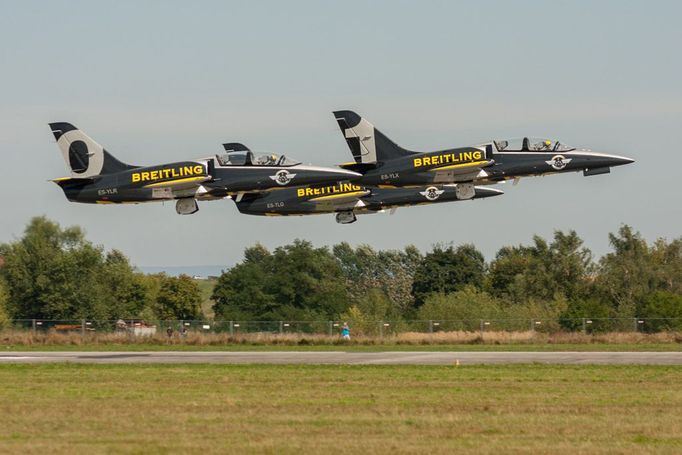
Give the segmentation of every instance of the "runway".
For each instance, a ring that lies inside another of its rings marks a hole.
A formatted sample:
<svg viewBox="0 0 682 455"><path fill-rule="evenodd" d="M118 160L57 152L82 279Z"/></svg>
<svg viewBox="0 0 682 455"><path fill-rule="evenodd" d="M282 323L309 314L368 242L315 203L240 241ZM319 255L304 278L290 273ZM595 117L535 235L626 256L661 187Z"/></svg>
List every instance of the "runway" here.
<svg viewBox="0 0 682 455"><path fill-rule="evenodd" d="M403 352L284 351L256 352L180 352L176 351L154 352L34 352L8 352L0 354L0 364L15 363L63 363L120 364L195 364L200 363L223 364L308 364L371 365L450 365L539 363L546 364L637 364L682 365L682 352Z"/></svg>

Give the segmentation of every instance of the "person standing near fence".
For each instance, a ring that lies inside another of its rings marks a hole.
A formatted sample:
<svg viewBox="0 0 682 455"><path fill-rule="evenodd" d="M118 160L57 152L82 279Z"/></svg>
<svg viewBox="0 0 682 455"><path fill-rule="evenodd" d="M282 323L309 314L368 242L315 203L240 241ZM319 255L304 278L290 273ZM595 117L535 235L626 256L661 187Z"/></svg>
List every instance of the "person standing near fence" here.
<svg viewBox="0 0 682 455"><path fill-rule="evenodd" d="M341 335L344 340L350 340L350 330L347 322L344 322L344 323L341 330Z"/></svg>

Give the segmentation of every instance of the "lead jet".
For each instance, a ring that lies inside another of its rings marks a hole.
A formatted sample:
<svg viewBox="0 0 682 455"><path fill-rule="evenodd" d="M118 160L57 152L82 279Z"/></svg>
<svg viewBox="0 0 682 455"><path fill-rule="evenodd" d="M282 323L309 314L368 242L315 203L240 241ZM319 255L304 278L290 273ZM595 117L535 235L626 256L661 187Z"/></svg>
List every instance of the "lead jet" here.
<svg viewBox="0 0 682 455"><path fill-rule="evenodd" d="M557 141L529 138L514 140L491 141L480 145L447 149L433 152L421 152L406 150L392 141L378 130L368 121L352 111L335 111L334 115L354 159L351 163L341 164L343 168L359 172L364 176L355 182L367 186L384 186L397 187L430 184L457 184L461 195L465 198L473 198L476 194L474 184L491 184L510 179L517 180L522 177L568 172L582 171L585 176L609 173L611 167L632 163L632 159L620 156L598 153L565 145Z"/></svg>
<svg viewBox="0 0 682 455"><path fill-rule="evenodd" d="M339 183L334 185L324 186L289 188L285 190L267 193L246 195L236 202L238 210L243 214L273 216L304 215L336 213L336 223L347 224L355 222L358 214L364 214L382 212L388 209L394 210L398 207L492 197L503 194L500 190L484 187L474 187L473 197L462 198L458 185L424 186L405 188L377 188L365 187L350 183Z"/></svg>
<svg viewBox="0 0 682 455"><path fill-rule="evenodd" d="M188 215L198 211L197 200L213 200L234 196L238 199L245 193L256 193L300 185L323 185L361 177L358 173L344 169L307 166L286 156L270 155L257 156L241 143L224 144L225 153L206 158L149 166L137 166L126 164L118 160L100 145L76 127L68 123L51 123L50 127L70 171L70 176L53 180L61 187L69 201L75 202L105 204L177 200L176 207L177 214Z"/></svg>

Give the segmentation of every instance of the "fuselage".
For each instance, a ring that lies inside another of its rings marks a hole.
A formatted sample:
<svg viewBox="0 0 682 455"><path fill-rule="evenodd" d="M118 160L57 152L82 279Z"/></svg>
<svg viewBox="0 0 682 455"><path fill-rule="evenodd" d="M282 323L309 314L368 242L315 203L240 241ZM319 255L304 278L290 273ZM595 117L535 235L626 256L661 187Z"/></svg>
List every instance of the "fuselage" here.
<svg viewBox="0 0 682 455"><path fill-rule="evenodd" d="M214 157L131 169L116 173L99 175L85 179L73 178L59 179L55 181L62 187L69 201L87 203L135 203L191 197L202 200L221 198L245 192L260 192L301 185L321 184L356 178L360 175L348 170L294 164L286 166L250 165L221 165Z"/></svg>
<svg viewBox="0 0 682 455"><path fill-rule="evenodd" d="M331 186L291 188L275 192L248 195L236 203L240 212L247 214L273 216L300 215L346 212L351 211L358 214L375 212L398 207L456 201L502 195L502 191L490 188L475 187L472 194L465 194L455 185L441 185L395 188L365 187L351 183L339 183Z"/></svg>
<svg viewBox="0 0 682 455"><path fill-rule="evenodd" d="M457 148L425 153L416 153L366 166L361 171L364 175L355 183L371 186L404 186L443 183L472 182L474 184L487 184L509 179L565 172L583 171L588 175L607 172L610 167L631 163L632 159L620 156L597 153L585 149L551 150L544 151L532 150L507 151L498 149L495 142L472 147ZM356 165L349 165L348 169L355 169Z"/></svg>

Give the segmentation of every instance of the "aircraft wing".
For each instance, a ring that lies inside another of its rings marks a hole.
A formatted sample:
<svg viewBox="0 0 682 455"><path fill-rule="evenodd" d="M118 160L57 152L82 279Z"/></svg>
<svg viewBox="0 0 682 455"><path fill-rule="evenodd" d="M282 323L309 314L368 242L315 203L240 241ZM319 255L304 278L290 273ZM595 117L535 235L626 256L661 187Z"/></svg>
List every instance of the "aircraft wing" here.
<svg viewBox="0 0 682 455"><path fill-rule="evenodd" d="M194 176L196 177L191 177L161 182L152 183L145 185L145 188L167 188L173 191L181 191L191 189L195 189L199 187L203 183L209 180L211 180L211 176Z"/></svg>
<svg viewBox="0 0 682 455"><path fill-rule="evenodd" d="M365 189L338 194L325 195L311 198L306 201L312 203L321 208L332 208L336 209L341 208L354 208L363 196L370 194L370 190Z"/></svg>
<svg viewBox="0 0 682 455"><path fill-rule="evenodd" d="M436 173L434 183L451 182L460 182L474 180L475 178L488 176L483 169L493 164L495 160L480 160L476 161L458 164L451 164L430 169L429 172Z"/></svg>

